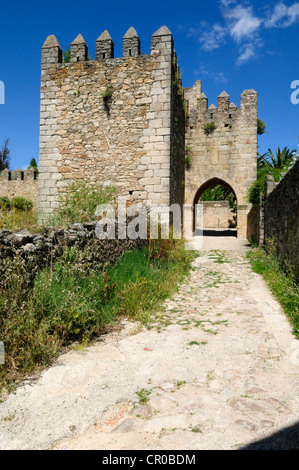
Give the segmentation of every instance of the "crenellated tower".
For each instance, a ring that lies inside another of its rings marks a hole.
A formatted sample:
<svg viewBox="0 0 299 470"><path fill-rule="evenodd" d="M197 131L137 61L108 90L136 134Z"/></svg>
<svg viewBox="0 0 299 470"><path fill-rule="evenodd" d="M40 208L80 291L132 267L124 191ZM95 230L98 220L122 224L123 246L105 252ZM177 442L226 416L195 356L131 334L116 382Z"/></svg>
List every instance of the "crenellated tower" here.
<svg viewBox="0 0 299 470"><path fill-rule="evenodd" d="M114 43L108 31L104 31L96 41L96 58L92 61L88 56L88 48L82 35L78 35L71 44L71 62L65 62L60 45L55 36L49 36L42 49L39 179L39 217L42 222L57 208L60 195L64 193L69 181L79 179L91 183L115 186L120 195L126 196L128 203L140 202L144 204L188 204L195 207L205 189L219 183L229 188L235 194L238 205L238 235L246 238L246 221L248 209L247 191L256 176L257 134L257 94L253 89L242 92L239 109L231 100L226 90L218 96L217 105L209 104L199 79L191 88L183 89L172 35L167 26L162 26L151 36L150 54L141 54L141 43L135 28L130 27L123 37L123 57L114 58ZM185 170L185 157L188 150L188 168ZM188 117L187 126L185 120L186 113Z"/></svg>
<svg viewBox="0 0 299 470"><path fill-rule="evenodd" d="M39 178L39 220L44 221L57 208L60 194L66 191L69 180L79 179L95 184L115 186L120 195L126 196L129 204L134 202L168 204L176 202L182 205L184 197L184 151L185 127L183 95L177 93L176 75L177 65L172 34L165 25L152 35L150 54L141 54L141 43L136 31L132 26L123 36L123 57L114 58L114 42L106 29L96 40L96 60L88 60L88 48L82 35L78 35L71 44L71 61L65 63L61 48L55 36L49 36L42 49ZM179 150L174 144L180 140Z"/></svg>
<svg viewBox="0 0 299 470"><path fill-rule="evenodd" d="M225 90L218 97L217 107L212 103L209 107L207 97L202 91L201 82L197 81L193 87L185 89L185 97L188 108L189 117L186 135L186 144L189 150L190 169L186 171L186 186L185 197L186 203L193 205L197 203L206 189L220 183L227 187L235 194L238 205L238 237L246 238L247 215L249 208L247 197L248 190L251 184L256 177L257 167L257 94L254 90L246 90L242 93L240 101L240 108L230 101L230 97Z"/></svg>

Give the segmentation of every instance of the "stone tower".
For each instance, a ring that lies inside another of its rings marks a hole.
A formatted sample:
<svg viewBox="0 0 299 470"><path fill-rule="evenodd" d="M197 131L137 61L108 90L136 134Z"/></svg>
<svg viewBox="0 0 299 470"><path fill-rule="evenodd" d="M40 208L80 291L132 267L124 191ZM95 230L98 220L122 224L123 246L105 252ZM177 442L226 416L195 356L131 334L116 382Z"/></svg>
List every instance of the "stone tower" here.
<svg viewBox="0 0 299 470"><path fill-rule="evenodd" d="M240 108L230 101L229 95L224 91L219 95L217 108L214 104L209 106L199 80L190 88L183 90L172 35L167 27L163 26L151 36L151 54L141 54L140 38L132 26L123 36L123 57L115 58L113 41L108 31L104 31L96 41L96 60L89 60L87 44L80 33L71 44L71 59L69 63L64 62L61 48L55 36L49 36L42 48L41 100L39 175L39 221L45 221L58 206L59 196L65 192L69 181L79 179L90 183L115 186L119 195L126 196L128 203L140 202L146 205L184 203L194 207L206 189L216 184L223 184L235 194L238 206L238 237L246 238L247 215L249 208L246 197L248 189L256 177L257 153L257 93L253 90L245 90L241 96ZM185 170L186 147L191 161L191 167ZM189 117L186 126L186 109Z"/></svg>
<svg viewBox="0 0 299 470"><path fill-rule="evenodd" d="M170 205L173 201L181 205L184 201L185 114L181 84L177 81L178 71L172 35L167 27L162 27L151 36L151 54L140 55L140 41L134 28L129 29L123 39L123 57L114 59L114 44L107 30L96 40L96 60L88 60L88 48L81 34L71 43L71 62L64 62L61 48L55 36L49 36L42 49L39 179L39 221L45 221L58 205L59 196L65 192L68 181L79 179L94 184L112 185L117 188L119 194L127 197L128 203L141 202L147 205L154 203ZM108 100L104 100L108 88L112 95Z"/></svg>
<svg viewBox="0 0 299 470"><path fill-rule="evenodd" d="M208 107L208 99L202 91L201 82L197 81L192 88L185 89L185 97L187 101L189 112L189 118L186 133L186 145L189 149L190 163L190 169L186 171L186 183L185 202L193 206L198 203L205 190L217 184L221 184L231 190L236 196L238 207L238 236L246 239L247 227L247 215L250 208L247 199L248 189L256 178L257 170L257 93L253 90L245 90L241 96L240 110L234 103L230 103L230 96L224 91L219 95L217 107L213 104Z"/></svg>

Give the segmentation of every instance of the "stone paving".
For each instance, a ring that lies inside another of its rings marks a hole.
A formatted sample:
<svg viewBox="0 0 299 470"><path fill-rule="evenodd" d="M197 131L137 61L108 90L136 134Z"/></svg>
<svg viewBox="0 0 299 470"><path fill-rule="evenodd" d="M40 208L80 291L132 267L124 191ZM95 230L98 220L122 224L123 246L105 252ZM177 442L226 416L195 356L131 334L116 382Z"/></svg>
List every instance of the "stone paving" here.
<svg viewBox="0 0 299 470"><path fill-rule="evenodd" d="M90 449L177 450L224 449L235 450L248 447L270 449L275 448L298 449L299 398L298 393L299 361L299 343L292 334L290 325L261 277L252 271L243 251L215 251L201 252L194 264L194 269L176 294L165 303L165 309L149 330L124 320L120 330L107 334L85 351L72 351L60 357L55 366L44 372L36 383L28 381L20 387L0 405L0 449Z"/></svg>

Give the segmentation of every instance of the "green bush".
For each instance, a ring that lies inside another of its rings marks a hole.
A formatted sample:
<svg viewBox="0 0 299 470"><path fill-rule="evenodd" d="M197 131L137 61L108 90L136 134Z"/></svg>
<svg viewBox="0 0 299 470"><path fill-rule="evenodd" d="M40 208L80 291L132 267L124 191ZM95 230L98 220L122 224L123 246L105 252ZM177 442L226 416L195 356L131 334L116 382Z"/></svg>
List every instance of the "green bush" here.
<svg viewBox="0 0 299 470"><path fill-rule="evenodd" d="M89 252L86 257L76 246L68 248L56 264L46 268L38 274L33 282L26 270L24 262L21 257L16 257L12 260L6 260L0 272L0 341L5 341L6 364L0 366L0 388L30 373L38 367L48 365L63 348L73 342L79 340L85 344L96 334L104 332L115 320L123 315L148 324L155 319L153 314L159 310L164 300L176 290L178 285L190 269L193 254L183 250L184 241L163 242L160 248L149 253L148 245L138 251L127 252L115 265L106 268L93 266L88 262Z"/></svg>
<svg viewBox="0 0 299 470"><path fill-rule="evenodd" d="M29 200L22 196L15 196L11 201L11 206L18 210L23 211L29 211L32 209L33 205L32 201Z"/></svg>
<svg viewBox="0 0 299 470"><path fill-rule="evenodd" d="M59 198L59 207L51 218L49 222L52 225L66 225L74 223L90 222L96 220L96 210L99 205L111 203L115 200L116 194L115 188L109 186L105 187L101 185L92 186L89 184L82 181L73 181L67 186L65 194Z"/></svg>
<svg viewBox="0 0 299 470"><path fill-rule="evenodd" d="M264 174L259 176L251 185L248 191L247 198L248 202L254 205L258 205L262 201L265 196L266 188L266 183L267 175L266 173Z"/></svg>
<svg viewBox="0 0 299 470"><path fill-rule="evenodd" d="M212 134L216 128L216 125L214 121L209 121L211 122L207 122L203 127L205 134L208 135Z"/></svg>

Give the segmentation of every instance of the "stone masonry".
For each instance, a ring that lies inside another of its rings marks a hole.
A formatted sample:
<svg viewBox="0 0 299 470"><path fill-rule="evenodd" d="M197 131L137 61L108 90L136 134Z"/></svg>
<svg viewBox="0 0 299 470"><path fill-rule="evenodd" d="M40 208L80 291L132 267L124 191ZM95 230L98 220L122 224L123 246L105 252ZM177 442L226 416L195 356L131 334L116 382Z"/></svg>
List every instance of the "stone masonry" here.
<svg viewBox="0 0 299 470"><path fill-rule="evenodd" d="M186 171L186 187L185 202L193 206L199 201L205 190L217 184L221 184L229 189L235 194L238 205L238 237L246 238L247 217L250 207L246 199L248 188L256 178L257 168L257 93L253 90L245 90L241 96L241 106L239 110L234 103L230 103L230 97L226 92L222 92L218 98L218 108L212 104L208 109L208 100L201 88L201 81L197 81L192 88L185 89L185 97L188 105L189 117L186 135L186 145L190 159L190 169ZM209 129L207 124L214 124L215 129Z"/></svg>
<svg viewBox="0 0 299 470"><path fill-rule="evenodd" d="M236 197L238 205L238 237L246 238L247 215L249 208L246 197L249 186L256 177L257 133L257 93L253 90L246 90L242 93L240 110L233 104L225 91L218 98L218 109L212 104L208 109L208 101L201 88L201 82L197 81L193 87L183 90L171 32L165 25L151 36L151 55L140 55L140 41L136 31L132 26L123 37L123 58L114 58L114 44L107 30L96 40L96 61L89 60L87 46L81 34L71 44L71 63L64 63L62 51L55 36L49 36L42 49L41 102L39 174L39 220L44 221L57 208L60 194L64 192L69 181L75 179L115 186L120 195L127 197L128 203L161 204L185 203L192 208L199 201L204 190L216 184L222 184L232 190ZM185 159L187 147L192 167L185 172ZM215 129L208 132L205 125L215 123ZM185 120L187 108L189 116L187 124Z"/></svg>
<svg viewBox="0 0 299 470"><path fill-rule="evenodd" d="M37 207L38 197L38 184L37 175L34 169L24 170L18 169L13 172L11 172L7 169L0 172L0 197L5 196L9 197L11 199L16 196L22 196L32 201L34 206Z"/></svg>
<svg viewBox="0 0 299 470"><path fill-rule="evenodd" d="M44 220L57 207L59 194L63 192L70 179L81 179L96 184L111 185L117 188L119 194L127 197L129 204L135 202L165 204L176 202L182 205L184 197L184 134L185 130L183 96L180 92L182 86L177 80L177 65L172 36L167 27L161 27L152 37L150 55L140 55L140 41L134 28L130 28L123 39L123 58L114 58L114 44L107 30L96 41L96 61L87 60L88 52L83 36L79 35L71 45L71 63L64 63L60 46L55 36L49 36L42 49L41 103L39 174L39 220ZM179 145L174 146L174 136Z"/></svg>

